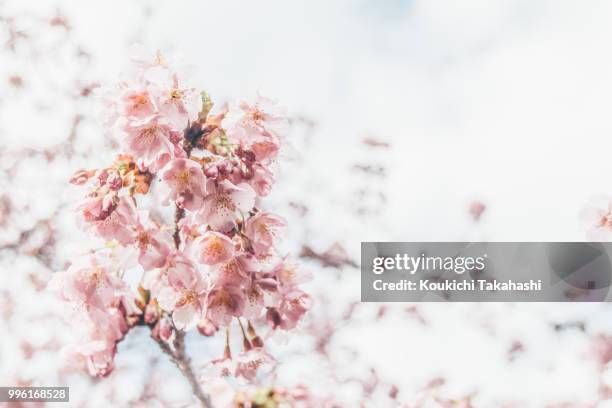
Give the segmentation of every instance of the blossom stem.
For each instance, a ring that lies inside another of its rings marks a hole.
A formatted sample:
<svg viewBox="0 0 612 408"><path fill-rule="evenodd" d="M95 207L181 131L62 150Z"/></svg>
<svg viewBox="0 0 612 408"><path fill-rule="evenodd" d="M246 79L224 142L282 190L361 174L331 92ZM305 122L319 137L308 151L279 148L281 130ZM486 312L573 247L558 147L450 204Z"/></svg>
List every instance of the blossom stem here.
<svg viewBox="0 0 612 408"><path fill-rule="evenodd" d="M202 407L209 408L213 407L209 397L203 390L195 375L189 358L186 353L185 346L185 332L177 330L175 333L175 338L172 346L168 343L160 339L155 339L162 351L169 356L171 360L178 368L189 383L194 395L200 402Z"/></svg>
<svg viewBox="0 0 612 408"><path fill-rule="evenodd" d="M184 216L185 215L185 211L184 209L177 206L175 212L175 224L173 237L176 249L178 250L180 246L181 241L180 236L180 228L179 223Z"/></svg>
<svg viewBox="0 0 612 408"><path fill-rule="evenodd" d="M252 346L246 334L242 323L239 317L235 318L237 319L241 330L243 338L243 343L245 351L246 350L250 350L252 347Z"/></svg>

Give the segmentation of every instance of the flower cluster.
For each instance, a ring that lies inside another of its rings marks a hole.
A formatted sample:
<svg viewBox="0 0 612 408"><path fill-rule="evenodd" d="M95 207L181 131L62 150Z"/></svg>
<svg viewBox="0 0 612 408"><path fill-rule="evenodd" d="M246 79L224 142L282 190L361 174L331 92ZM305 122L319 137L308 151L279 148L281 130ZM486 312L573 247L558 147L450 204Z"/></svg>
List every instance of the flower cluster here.
<svg viewBox="0 0 612 408"><path fill-rule="evenodd" d="M264 341L256 332L257 327L288 330L294 328L311 305L310 297L299 286L309 278L275 248L286 221L260 208L260 199L269 193L275 179L274 165L289 124L282 109L272 100L259 96L252 102L227 105L213 113L209 96L186 84L182 75L159 53L147 55L139 51L116 88L102 93L107 108L106 123L121 142L122 152L109 168L79 171L71 178L71 183L90 187L86 197L77 208L80 222L87 231L106 242L104 249L91 252L73 263L67 271L56 274L50 286L77 310L79 328L85 327L82 341L73 351L87 362L92 374L103 376L110 372L117 343L133 325L148 325L157 341L170 342L176 333L197 328L202 335L211 336L236 321L241 330L243 351L232 357L228 338L223 358L210 364L222 368L221 374L253 379L259 368L275 360L264 350ZM143 272L137 292L132 291L121 277L137 268ZM158 201L144 199L155 194L162 195ZM146 202L162 206L144 210Z"/></svg>
<svg viewBox="0 0 612 408"><path fill-rule="evenodd" d="M91 375L105 376L111 372L116 351L116 344L123 338L139 312L128 287L113 271L112 259L104 253L95 254L91 253L75 259L67 271L56 274L50 284L50 288L56 291L61 299L77 306L70 316L71 321L79 328L81 336L79 343L67 348L68 357L80 357L84 361Z"/></svg>

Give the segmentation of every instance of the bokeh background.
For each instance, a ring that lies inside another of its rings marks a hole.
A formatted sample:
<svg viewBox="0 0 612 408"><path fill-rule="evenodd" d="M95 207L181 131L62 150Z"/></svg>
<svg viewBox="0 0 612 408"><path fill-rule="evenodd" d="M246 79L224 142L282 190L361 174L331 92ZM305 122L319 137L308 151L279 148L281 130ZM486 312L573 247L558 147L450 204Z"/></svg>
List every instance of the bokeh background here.
<svg viewBox="0 0 612 408"><path fill-rule="evenodd" d="M345 407L427 406L522 407L604 407L612 385L607 364L612 358L612 310L605 304L359 304L359 260L360 241L580 241L586 239L577 214L592 194L609 192L612 87L612 3L539 0L475 1L466 2L412 0L208 1L76 1L0 0L0 385L70 385L72 407L189 405L189 388L145 332L132 332L120 346L114 374L97 381L64 364L59 351L70 336L70 328L61 319L59 306L44 290L48 278L87 245L70 210L82 192L66 183L76 169L106 164L117 144L99 123L94 87L114 82L134 43L182 54L187 62L198 67L194 80L219 103L259 93L279 99L289 110L293 126L278 182L266 205L291 221L284 244L315 277L309 288L317 302L301 330L273 348L280 363L275 376L261 379L261 384L291 387L303 383L320 396L331 396ZM221 354L221 344L192 334L187 343L196 366Z"/></svg>

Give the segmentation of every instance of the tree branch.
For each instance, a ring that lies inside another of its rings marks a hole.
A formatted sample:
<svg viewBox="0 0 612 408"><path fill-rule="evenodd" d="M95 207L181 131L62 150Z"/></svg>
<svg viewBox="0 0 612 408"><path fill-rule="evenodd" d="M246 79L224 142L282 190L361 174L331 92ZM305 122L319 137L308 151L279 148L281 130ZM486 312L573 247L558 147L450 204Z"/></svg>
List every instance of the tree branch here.
<svg viewBox="0 0 612 408"><path fill-rule="evenodd" d="M193 393L204 408L213 408L212 404L208 395L204 392L193 371L190 360L186 353L185 344L185 332L180 330L175 330L175 337L172 348L170 344L158 338L154 338L159 345L162 351L169 356L171 360L179 369L190 385ZM179 224L181 220L185 215L185 210L177 205L175 211L175 216L174 221L175 227L173 237L176 249L179 250L181 241ZM186 141L190 142L183 147L188 157L190 157L191 151L199 138L203 134L200 132L196 132L197 136L194 138L187 137L191 129L191 127L185 131ZM199 130L198 126L201 127L198 122L194 129Z"/></svg>
<svg viewBox="0 0 612 408"><path fill-rule="evenodd" d="M160 339L155 339L163 352L169 356L171 360L177 367L190 384L193 393L200 402L202 407L209 408L213 408L210 398L205 393L202 389L200 384L197 380L196 376L192 368L190 360L186 353L185 346L185 332L177 330L175 332L175 338L171 348L170 344Z"/></svg>

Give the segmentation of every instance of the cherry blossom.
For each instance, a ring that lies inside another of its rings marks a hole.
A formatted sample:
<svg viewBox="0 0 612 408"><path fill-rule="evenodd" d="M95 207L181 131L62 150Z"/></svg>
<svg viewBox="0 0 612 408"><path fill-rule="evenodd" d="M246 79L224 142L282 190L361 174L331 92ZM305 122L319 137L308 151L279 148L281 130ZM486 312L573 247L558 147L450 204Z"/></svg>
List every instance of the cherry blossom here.
<svg viewBox="0 0 612 408"><path fill-rule="evenodd" d="M261 212L247 219L245 231L247 236L252 244L255 254L260 255L267 254L274 244L274 240L279 229L286 227L286 221L280 217L266 212Z"/></svg>
<svg viewBox="0 0 612 408"><path fill-rule="evenodd" d="M84 363L89 373L94 376L103 377L109 375L114 366L114 358L117 349L116 345L124 336L128 329L128 325L120 311L116 309L110 309L105 313L96 309L97 318L91 319L77 319L81 332L81 341L77 343L70 345L63 351L67 358L76 363Z"/></svg>
<svg viewBox="0 0 612 408"><path fill-rule="evenodd" d="M144 119L153 116L156 112L156 107L148 90L143 85L139 84L130 85L124 84L125 88L118 92L118 96L116 100L117 117L123 117L130 121L135 121Z"/></svg>
<svg viewBox="0 0 612 408"><path fill-rule="evenodd" d="M235 141L250 146L260 144L253 152L260 155L257 160L271 160L278 150L279 138L284 137L288 129L288 123L285 109L279 106L276 101L258 95L253 102L242 101L236 106L232 106L230 110L224 119L223 124L228 129L228 136Z"/></svg>
<svg viewBox="0 0 612 408"><path fill-rule="evenodd" d="M124 245L130 243L133 238L133 229L137 222L136 210L132 200L130 197L116 198L117 203L116 206L112 206L106 211L101 212L97 219L93 219L92 226L96 235L107 241L115 240ZM92 212L86 213L85 220L92 220L88 217Z"/></svg>
<svg viewBox="0 0 612 408"><path fill-rule="evenodd" d="M273 272L276 278L281 285L286 288L292 288L309 281L312 279L312 275L307 271L300 268L294 263L289 260L285 256L274 268Z"/></svg>
<svg viewBox="0 0 612 408"><path fill-rule="evenodd" d="M238 218L246 215L254 206L256 194L248 184L244 183L236 185L226 180L216 185L209 184L209 194L205 197L203 206L198 214L201 221L207 224L216 231L227 232L233 228Z"/></svg>
<svg viewBox="0 0 612 408"><path fill-rule="evenodd" d="M232 318L241 316L244 309L244 304L245 302L244 295L240 289L234 286L225 285L220 287L215 287L210 293L208 298L207 313L206 317L214 324L226 326L231 322Z"/></svg>
<svg viewBox="0 0 612 408"><path fill-rule="evenodd" d="M269 194L275 179L274 173L268 168L263 166L256 163L252 168L252 176L249 180L249 184L255 191L259 196L265 196Z"/></svg>
<svg viewBox="0 0 612 408"><path fill-rule="evenodd" d="M282 300L278 309L281 319L281 328L288 329L294 328L303 315L312 307L312 301L310 296L300 290L292 290L284 295Z"/></svg>
<svg viewBox="0 0 612 408"><path fill-rule="evenodd" d="M110 167L99 169L81 169L71 177L70 182L87 190L84 200L76 209L84 229L106 244L76 259L66 271L57 273L48 287L73 309L72 321L79 340L67 350L67 355L84 364L92 375L105 376L111 372L118 344L135 325L149 327L152 337L171 358L189 381L195 396L206 406L211 406L187 359L184 348L184 333L194 330L204 336L226 335L226 340L222 358L211 361L205 370L217 380L231 376L251 382L273 368L275 360L264 348L265 342L277 330L292 330L310 307L312 298L298 287L308 277L275 247L279 232L287 224L284 219L261 209L261 197L269 194L275 178L274 165L289 126L283 110L272 100L259 96L251 103L228 104L210 114L213 105L209 96L186 83L183 71L160 53L149 53L137 48L129 66L117 85L100 92L106 111L106 124L120 143L122 150ZM240 327L242 349L232 353L231 327ZM141 273L141 279L123 278ZM265 331L261 337L255 330Z"/></svg>
<svg viewBox="0 0 612 408"><path fill-rule="evenodd" d="M193 88L186 88L181 85L177 74L165 67L158 65L146 70L144 77L148 84L148 90L154 99L158 110L162 115L174 123L180 128L186 128L188 123L196 120L202 107L202 102L200 94Z"/></svg>
<svg viewBox="0 0 612 408"><path fill-rule="evenodd" d="M71 321L75 322L78 328L80 341L70 346L65 352L71 359L85 363L91 375L102 376L109 374L113 366L113 360L116 350L116 343L121 340L129 328L128 317L137 314L138 310L132 306L133 299L126 284L111 267L109 259L103 255L91 253L77 258L65 272L56 273L48 285L49 289L55 291L61 299L72 305Z"/></svg>
<svg viewBox="0 0 612 408"><path fill-rule="evenodd" d="M171 252L172 243L168 232L164 231L158 226L153 224L148 217L148 213L142 212L140 218L136 224L134 230L134 240L139 253L138 260L139 264L146 270L162 267L166 262L168 257Z"/></svg>
<svg viewBox="0 0 612 408"><path fill-rule="evenodd" d="M165 260L165 264L161 267L153 269L144 273L141 282L141 286L145 289L150 291L153 298L158 298L163 290L170 286L169 277L174 275L183 276L187 276L193 273L194 266L191 260L181 251L177 251L175 250L166 256ZM173 310L171 306L169 310Z"/></svg>
<svg viewBox="0 0 612 408"><path fill-rule="evenodd" d="M197 325L204 310L208 293L209 285L192 266L191 268L185 268L175 269L175 273L168 275L168 285L160 291L157 300L161 308L171 313L175 327L180 330L188 330L193 328Z"/></svg>
<svg viewBox="0 0 612 408"><path fill-rule="evenodd" d="M83 307L103 309L111 305L116 299L118 294L127 289L125 283L102 261L100 256L92 253L80 257L75 259L66 271L56 273L53 278L49 283L49 288L57 293L60 298L65 301L76 304Z"/></svg>
<svg viewBox="0 0 612 408"><path fill-rule="evenodd" d="M225 355L221 358L215 359L205 364L204 369L202 373L203 377L207 379L214 379L230 377L234 375L236 371L236 367L237 363L236 359L233 359L229 350L226 345Z"/></svg>
<svg viewBox="0 0 612 408"><path fill-rule="evenodd" d="M163 171L162 178L168 190L164 203L167 206L171 201L177 203L181 208L185 208L193 211L199 209L202 205L202 201L205 195L205 177L201 167L198 163L192 160L179 158L172 161Z"/></svg>
<svg viewBox="0 0 612 408"><path fill-rule="evenodd" d="M195 240L194 245L195 246L198 258L203 264L210 265L215 265L220 263L224 263L232 259L234 255L234 242L224 234L212 231L208 231L203 235Z"/></svg>
<svg viewBox="0 0 612 408"><path fill-rule="evenodd" d="M155 173L162 168L172 159L176 157L184 157L184 153L178 144L181 136L168 120L156 114L139 120L130 121L121 127L122 136L122 142L127 152L137 158L139 165Z"/></svg>
<svg viewBox="0 0 612 408"><path fill-rule="evenodd" d="M250 381L254 380L257 374L266 371L270 371L275 363L275 359L262 348L256 347L239 353L236 359L236 375Z"/></svg>

